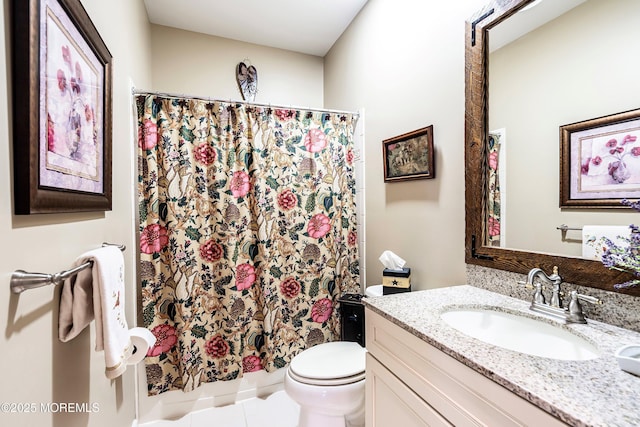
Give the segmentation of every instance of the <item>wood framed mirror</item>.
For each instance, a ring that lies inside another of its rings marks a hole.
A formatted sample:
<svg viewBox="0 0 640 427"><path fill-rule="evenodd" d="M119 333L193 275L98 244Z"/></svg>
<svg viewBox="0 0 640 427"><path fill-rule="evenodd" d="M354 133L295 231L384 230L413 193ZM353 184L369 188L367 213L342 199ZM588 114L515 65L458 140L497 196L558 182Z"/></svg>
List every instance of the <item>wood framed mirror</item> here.
<svg viewBox="0 0 640 427"><path fill-rule="evenodd" d="M534 3L536 0L493 0L466 22L465 77L466 81L465 90L466 99L465 110L465 200L466 214L465 263L525 274L533 268L539 267L550 273L554 266L558 266L563 281L578 285L614 291L613 285L630 280L630 274L607 269L598 261L584 259L578 256L557 255L543 251L532 251L490 246L488 242L487 217L487 197L489 186L487 170L487 144L489 132L489 30L512 17L522 9ZM554 131L556 135L558 160L552 167L560 167L560 144L557 126ZM628 288L616 292L640 296L640 288ZM535 200L531 200L531 215L535 217ZM560 191L557 184L554 191Z"/></svg>

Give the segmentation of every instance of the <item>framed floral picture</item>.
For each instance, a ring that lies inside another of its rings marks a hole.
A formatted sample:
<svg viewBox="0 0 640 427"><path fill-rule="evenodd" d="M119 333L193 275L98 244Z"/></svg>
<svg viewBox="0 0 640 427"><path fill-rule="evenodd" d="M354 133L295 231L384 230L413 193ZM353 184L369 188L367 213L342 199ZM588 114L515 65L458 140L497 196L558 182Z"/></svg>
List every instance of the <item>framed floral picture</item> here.
<svg viewBox="0 0 640 427"><path fill-rule="evenodd" d="M418 179L426 179L435 178L435 173L433 139L433 125L426 127L388 139L383 141L384 182L394 182Z"/></svg>
<svg viewBox="0 0 640 427"><path fill-rule="evenodd" d="M111 55L79 0L14 0L12 4L14 179L14 208L16 214L50 213L111 210L111 180L112 94Z"/></svg>
<svg viewBox="0 0 640 427"><path fill-rule="evenodd" d="M560 208L596 208L605 207L626 208L621 202L624 199L640 199L640 109L566 125L560 127L561 150L560 157Z"/></svg>

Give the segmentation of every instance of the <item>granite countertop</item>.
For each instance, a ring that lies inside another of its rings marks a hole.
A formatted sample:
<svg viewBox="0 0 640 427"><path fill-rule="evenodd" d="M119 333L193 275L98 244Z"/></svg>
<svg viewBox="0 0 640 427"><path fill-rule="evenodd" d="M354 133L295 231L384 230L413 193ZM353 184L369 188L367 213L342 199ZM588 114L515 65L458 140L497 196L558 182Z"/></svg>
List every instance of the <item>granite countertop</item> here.
<svg viewBox="0 0 640 427"><path fill-rule="evenodd" d="M640 344L640 333L590 320L585 324L564 324L550 317L530 311L528 302L467 285L374 297L363 298L365 306L433 346L572 426L640 426L640 378L620 369L614 354L617 349L627 344ZM440 313L455 307L481 308L486 306L499 307L499 311L514 312L562 326L596 345L602 356L593 360L574 361L560 360L533 356L495 346L470 337L447 325L440 317Z"/></svg>

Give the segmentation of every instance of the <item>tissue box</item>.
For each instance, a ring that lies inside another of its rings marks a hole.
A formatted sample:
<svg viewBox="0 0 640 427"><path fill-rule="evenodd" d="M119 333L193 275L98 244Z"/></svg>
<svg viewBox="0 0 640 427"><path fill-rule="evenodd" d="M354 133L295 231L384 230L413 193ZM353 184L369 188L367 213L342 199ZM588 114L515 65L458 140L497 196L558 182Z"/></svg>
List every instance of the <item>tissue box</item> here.
<svg viewBox="0 0 640 427"><path fill-rule="evenodd" d="M383 278L382 282L383 286L383 295L385 295L411 291L410 276L411 268L404 268L401 270L391 270L385 268L383 271Z"/></svg>

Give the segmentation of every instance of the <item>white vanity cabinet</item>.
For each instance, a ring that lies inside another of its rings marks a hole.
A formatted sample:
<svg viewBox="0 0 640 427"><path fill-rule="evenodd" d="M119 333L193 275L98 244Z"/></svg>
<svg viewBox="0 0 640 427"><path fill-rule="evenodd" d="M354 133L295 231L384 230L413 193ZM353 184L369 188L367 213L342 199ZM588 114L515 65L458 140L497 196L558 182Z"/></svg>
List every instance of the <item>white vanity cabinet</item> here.
<svg viewBox="0 0 640 427"><path fill-rule="evenodd" d="M489 379L373 311L367 307L366 314L366 347L368 351L366 365L366 427L457 426L541 426L550 427L567 425L556 418Z"/></svg>

